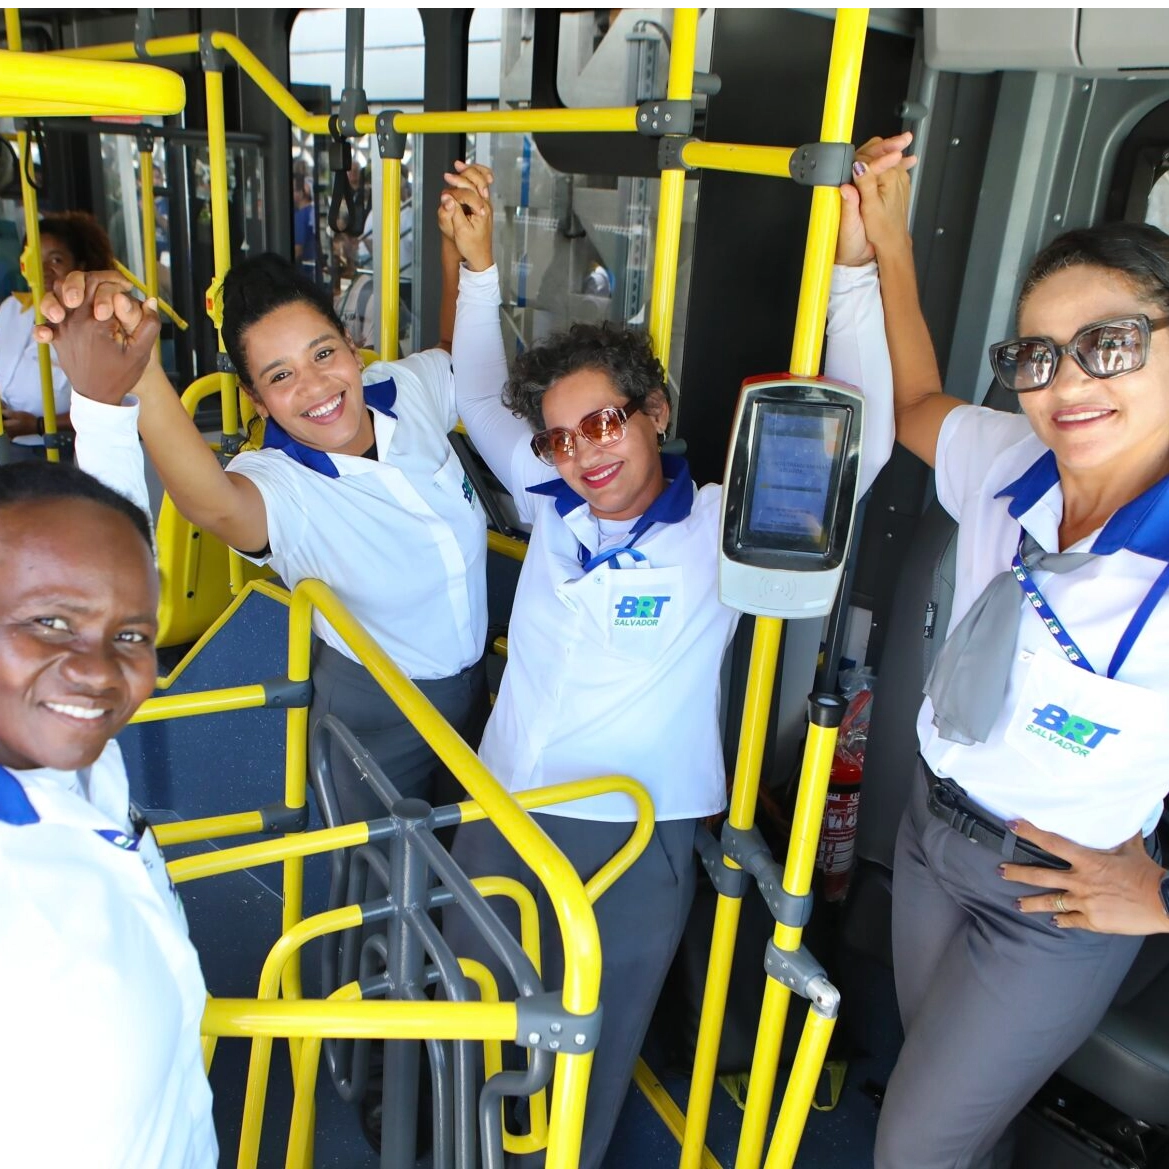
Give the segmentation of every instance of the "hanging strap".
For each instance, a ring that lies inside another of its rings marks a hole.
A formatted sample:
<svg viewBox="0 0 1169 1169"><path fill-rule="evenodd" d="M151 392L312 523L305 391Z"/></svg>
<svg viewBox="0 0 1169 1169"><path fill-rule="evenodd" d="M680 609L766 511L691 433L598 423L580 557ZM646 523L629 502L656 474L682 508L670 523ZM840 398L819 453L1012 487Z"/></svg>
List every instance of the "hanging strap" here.
<svg viewBox="0 0 1169 1169"><path fill-rule="evenodd" d="M618 568L617 559L622 553L628 553L635 562L641 563L646 561L646 555L633 547L636 543L656 522L646 514L640 517L631 530L628 539L624 544L596 553L590 553L583 543L578 543L578 559L586 575L601 564L608 563L610 568Z"/></svg>
<svg viewBox="0 0 1169 1169"><path fill-rule="evenodd" d="M1108 669L1108 678L1114 678L1124 662L1155 608L1169 587L1169 564L1167 564L1144 598L1124 632L1118 644Z"/></svg>

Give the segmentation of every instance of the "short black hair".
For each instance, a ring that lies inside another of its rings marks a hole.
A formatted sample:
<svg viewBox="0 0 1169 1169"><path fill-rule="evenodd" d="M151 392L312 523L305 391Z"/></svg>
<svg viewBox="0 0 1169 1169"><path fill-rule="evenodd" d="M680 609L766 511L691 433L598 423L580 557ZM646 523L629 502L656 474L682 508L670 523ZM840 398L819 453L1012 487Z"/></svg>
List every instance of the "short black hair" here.
<svg viewBox="0 0 1169 1169"><path fill-rule="evenodd" d="M1019 308L1043 279L1063 269L1082 265L1108 270L1128 280L1143 298L1169 312L1169 235L1157 227L1145 223L1121 222L1068 231L1055 239L1036 256L1025 278L1019 300Z"/></svg>
<svg viewBox="0 0 1169 1169"><path fill-rule="evenodd" d="M63 464L53 464L36 460L0 466L0 509L28 502L76 499L88 500L117 512L129 520L154 554L150 521L146 514L130 500L78 468Z"/></svg>
<svg viewBox="0 0 1169 1169"><path fill-rule="evenodd" d="M578 323L528 349L517 358L503 392L503 404L538 430L543 428L542 398L559 379L582 370L594 370L607 375L618 392L634 405L640 407L655 394L662 394L669 403L665 370L653 351L651 339L645 332L606 322L598 325Z"/></svg>
<svg viewBox="0 0 1169 1169"><path fill-rule="evenodd" d="M288 304L305 303L318 312L345 338L347 334L329 295L286 259L274 253L263 253L235 264L224 278L221 292L223 312L222 338L226 350L242 383L250 390L254 383L246 362L243 340L246 331L272 312Z"/></svg>

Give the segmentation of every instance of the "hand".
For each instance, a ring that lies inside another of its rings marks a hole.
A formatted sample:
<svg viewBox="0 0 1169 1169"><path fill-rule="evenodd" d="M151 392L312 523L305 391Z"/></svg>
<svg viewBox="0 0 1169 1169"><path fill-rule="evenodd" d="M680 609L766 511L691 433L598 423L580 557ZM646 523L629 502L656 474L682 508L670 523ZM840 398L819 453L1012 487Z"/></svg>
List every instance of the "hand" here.
<svg viewBox="0 0 1169 1169"><path fill-rule="evenodd" d="M840 187L842 202L836 263L857 266L871 261L879 249L898 240L908 241L908 209L909 187L908 172L917 162L916 156L904 154L912 141L912 135L908 132L889 138L872 138L857 150L853 182Z"/></svg>
<svg viewBox="0 0 1169 1169"><path fill-rule="evenodd" d="M11 438L33 435L38 433L37 425L38 419L34 414L24 411L10 410L7 406L3 406L2 413L4 433Z"/></svg>
<svg viewBox="0 0 1169 1169"><path fill-rule="evenodd" d="M493 212L489 196L489 187L493 180L493 175L488 167L456 162L454 172L443 175L449 186L441 193L438 214L438 225L444 237L457 250L460 257L473 271L483 271L493 265L492 236Z"/></svg>
<svg viewBox="0 0 1169 1169"><path fill-rule="evenodd" d="M1053 833L1041 831L1023 820L1012 826L1019 836L1070 863L1070 870L1056 870L1031 865L1003 864L999 871L1005 879L1054 891L1021 898L1018 906L1023 912L1054 914L1053 923L1061 928L1076 928L1105 933L1139 935L1169 931L1169 920L1160 897L1159 887L1164 871L1149 857L1140 833L1113 850L1101 851L1083 847Z"/></svg>
<svg viewBox="0 0 1169 1169"><path fill-rule="evenodd" d="M160 323L154 299L144 304L126 294L130 284L116 273L79 271L70 274L42 299L41 310L49 323L35 329L36 340L52 342L61 366L77 393L97 401L117 405L136 387L152 358Z"/></svg>

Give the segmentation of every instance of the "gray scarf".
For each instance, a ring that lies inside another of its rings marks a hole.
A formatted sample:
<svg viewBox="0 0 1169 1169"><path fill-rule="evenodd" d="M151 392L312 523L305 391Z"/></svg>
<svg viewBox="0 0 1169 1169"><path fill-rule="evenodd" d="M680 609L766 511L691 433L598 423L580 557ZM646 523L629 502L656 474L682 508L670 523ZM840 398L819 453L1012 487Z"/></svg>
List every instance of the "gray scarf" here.
<svg viewBox="0 0 1169 1169"><path fill-rule="evenodd" d="M934 706L934 724L943 739L966 745L985 741L1002 708L1018 633L1020 586L1011 569L994 576L946 640L935 661L924 690ZM1060 574L1075 570L1094 558L1092 553L1046 553L1028 532L1024 534L1021 558L1028 572L1043 570Z"/></svg>

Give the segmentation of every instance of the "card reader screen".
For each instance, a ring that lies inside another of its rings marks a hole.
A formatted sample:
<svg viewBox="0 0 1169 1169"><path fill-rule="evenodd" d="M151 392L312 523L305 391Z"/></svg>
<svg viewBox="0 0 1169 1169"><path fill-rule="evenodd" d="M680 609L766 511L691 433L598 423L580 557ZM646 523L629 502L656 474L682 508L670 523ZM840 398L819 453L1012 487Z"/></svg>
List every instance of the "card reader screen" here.
<svg viewBox="0 0 1169 1169"><path fill-rule="evenodd" d="M847 413L845 409L798 403L759 402L757 408L748 476L749 494L741 536L741 544L824 555L829 549L847 433Z"/></svg>

